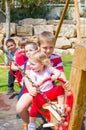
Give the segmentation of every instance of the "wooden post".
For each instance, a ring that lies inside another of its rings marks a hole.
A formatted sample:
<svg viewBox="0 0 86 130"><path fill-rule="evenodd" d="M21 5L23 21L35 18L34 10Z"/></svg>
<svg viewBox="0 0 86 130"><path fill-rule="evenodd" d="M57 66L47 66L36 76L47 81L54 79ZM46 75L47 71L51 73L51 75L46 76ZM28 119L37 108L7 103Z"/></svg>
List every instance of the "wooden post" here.
<svg viewBox="0 0 86 130"><path fill-rule="evenodd" d="M81 42L81 38L80 29L80 20L79 9L78 0L74 0L75 10L76 22L76 27L77 33L77 37L79 44Z"/></svg>
<svg viewBox="0 0 86 130"><path fill-rule="evenodd" d="M60 20L58 27L56 32L55 37L57 39L59 33L64 19L66 12L68 8L68 3L69 5L70 0L66 0L66 3L63 10Z"/></svg>
<svg viewBox="0 0 86 130"><path fill-rule="evenodd" d="M75 49L74 59L73 60L71 73L70 78L70 87L73 92L74 96L74 102L72 111L71 116L71 117L68 130L81 130L82 120L84 115L84 111L86 106L86 44L78 44Z"/></svg>

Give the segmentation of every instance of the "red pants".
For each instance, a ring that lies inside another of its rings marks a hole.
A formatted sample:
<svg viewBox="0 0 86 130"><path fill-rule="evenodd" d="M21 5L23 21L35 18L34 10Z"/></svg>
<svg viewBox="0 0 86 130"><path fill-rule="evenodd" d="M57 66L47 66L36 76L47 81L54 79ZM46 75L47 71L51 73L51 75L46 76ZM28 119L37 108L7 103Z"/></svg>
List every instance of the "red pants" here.
<svg viewBox="0 0 86 130"><path fill-rule="evenodd" d="M44 103L45 104L47 101L44 99L44 97L39 93L33 98L33 102L31 107L30 114L31 117L37 117L38 114L38 109L40 109ZM53 100L57 99L58 96L60 96L60 95L64 95L64 90L62 86L55 86L52 89L46 92L43 93L47 96L48 99ZM37 108L39 108L37 109ZM36 107L37 106L37 107Z"/></svg>

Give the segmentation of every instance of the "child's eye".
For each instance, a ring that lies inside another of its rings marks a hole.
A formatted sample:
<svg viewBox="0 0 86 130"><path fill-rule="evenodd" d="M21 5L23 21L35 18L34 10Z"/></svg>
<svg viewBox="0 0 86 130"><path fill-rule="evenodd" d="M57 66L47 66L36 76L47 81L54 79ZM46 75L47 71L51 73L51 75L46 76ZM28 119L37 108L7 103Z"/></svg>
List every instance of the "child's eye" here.
<svg viewBox="0 0 86 130"><path fill-rule="evenodd" d="M49 48L45 47L43 49L47 50Z"/></svg>

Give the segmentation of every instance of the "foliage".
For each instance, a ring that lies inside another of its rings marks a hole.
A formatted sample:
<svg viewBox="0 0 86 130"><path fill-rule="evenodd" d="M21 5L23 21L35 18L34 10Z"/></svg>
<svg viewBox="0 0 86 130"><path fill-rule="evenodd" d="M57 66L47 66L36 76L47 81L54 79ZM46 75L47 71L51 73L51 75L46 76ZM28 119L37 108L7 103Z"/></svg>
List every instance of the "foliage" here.
<svg viewBox="0 0 86 130"><path fill-rule="evenodd" d="M17 22L19 20L26 18L45 18L46 16L46 12L49 12L49 9L43 6L34 7L33 9L33 6L30 6L30 8L18 8L14 9L16 8L11 9L11 13L10 11L11 17L11 22Z"/></svg>

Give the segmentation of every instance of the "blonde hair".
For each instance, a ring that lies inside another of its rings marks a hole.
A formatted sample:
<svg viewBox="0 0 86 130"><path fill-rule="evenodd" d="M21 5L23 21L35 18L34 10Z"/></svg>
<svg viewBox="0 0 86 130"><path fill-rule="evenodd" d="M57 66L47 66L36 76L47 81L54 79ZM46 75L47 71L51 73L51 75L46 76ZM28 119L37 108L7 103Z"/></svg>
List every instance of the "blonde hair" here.
<svg viewBox="0 0 86 130"><path fill-rule="evenodd" d="M48 31L46 31L42 32L40 35L39 33L38 40L38 45L40 46L44 41L49 42L50 42L55 45L55 40L56 40L54 35L52 35L54 34Z"/></svg>
<svg viewBox="0 0 86 130"><path fill-rule="evenodd" d="M33 59L34 60L37 62L42 63L45 67L46 65L46 67L51 65L51 63L46 54L45 53L40 51L36 51L33 55L32 53L29 58Z"/></svg>

